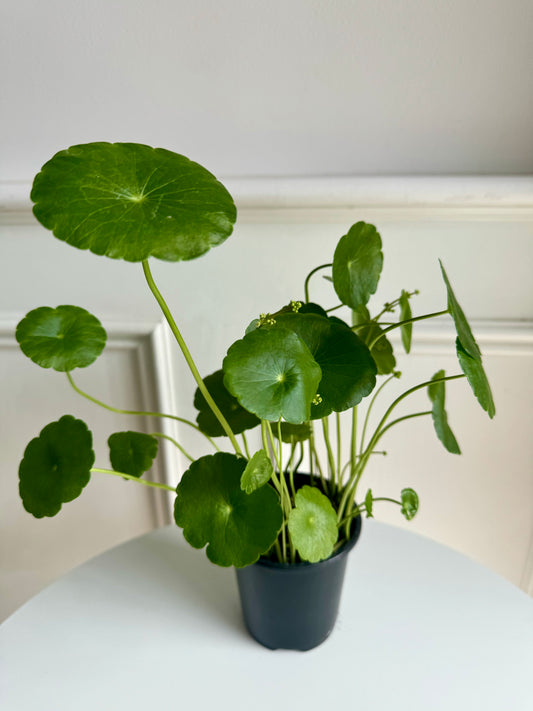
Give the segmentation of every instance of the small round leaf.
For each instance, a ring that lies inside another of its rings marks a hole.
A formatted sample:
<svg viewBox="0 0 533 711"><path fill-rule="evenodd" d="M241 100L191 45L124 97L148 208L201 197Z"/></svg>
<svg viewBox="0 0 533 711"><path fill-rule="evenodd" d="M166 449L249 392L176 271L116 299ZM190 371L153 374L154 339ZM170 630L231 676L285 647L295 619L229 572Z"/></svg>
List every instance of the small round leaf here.
<svg viewBox="0 0 533 711"><path fill-rule="evenodd" d="M247 463L242 475L240 485L242 490L249 494L263 486L269 481L274 470L270 458L267 454L264 449L259 449Z"/></svg>
<svg viewBox="0 0 533 711"><path fill-rule="evenodd" d="M448 424L447 415L445 408L445 380L438 382L434 382L428 386L428 396L432 403L432 416L434 426L437 436L444 446L450 453L461 454L459 446L453 433ZM440 370L433 376L432 380L443 378L445 374L444 370Z"/></svg>
<svg viewBox="0 0 533 711"><path fill-rule="evenodd" d="M488 414L491 419L495 416L495 406L490 386L481 361L471 356L465 349L458 337L456 340L456 347L459 363L477 399L481 406Z"/></svg>
<svg viewBox="0 0 533 711"><path fill-rule="evenodd" d="M401 512L407 520L413 519L417 512L419 507L419 498L417 494L412 488L406 488L401 491L401 501L402 503Z"/></svg>
<svg viewBox="0 0 533 711"><path fill-rule="evenodd" d="M113 433L108 439L108 444L110 452L110 461L112 466L115 471L121 472L132 476L139 477L151 468L153 461L157 455L158 447L158 440L153 436L142 433L130 431Z"/></svg>
<svg viewBox="0 0 533 711"><path fill-rule="evenodd" d="M373 490L369 489L368 490L365 497L365 506L367 518L372 517L373 517L373 498L372 491Z"/></svg>
<svg viewBox="0 0 533 711"><path fill-rule="evenodd" d="M263 420L276 421L281 417L289 422L297 424L309 420L311 404L321 378L321 370L303 341L294 333L285 328L266 329L260 328L249 333L230 347L223 363L224 376L224 384L246 410L254 413Z"/></svg>
<svg viewBox="0 0 533 711"><path fill-rule="evenodd" d="M57 371L63 372L85 367L93 363L103 351L106 341L106 333L99 320L83 308L69 305L62 305L55 308L41 307L31 311L19 322L16 331L16 338L24 354L37 364L44 368L52 368Z"/></svg>
<svg viewBox="0 0 533 711"><path fill-rule="evenodd" d="M376 292L383 264L383 258L381 237L373 225L362 222L358 222L351 227L348 233L341 238L336 248L334 255L332 273L334 288L342 303L354 309L367 303L371 295Z"/></svg>
<svg viewBox="0 0 533 711"><path fill-rule="evenodd" d="M448 308L455 324L457 335L465 352L474 359L481 362L481 353L472 333L470 326L459 303L458 303L442 263L439 261L443 278L446 286L448 299Z"/></svg>
<svg viewBox="0 0 533 711"><path fill-rule="evenodd" d="M399 300L400 312L400 321L405 321L412 318L412 314L409 299L409 294L403 289ZM410 352L412 336L412 331L413 323L407 323L400 326L401 336L403 346L406 353Z"/></svg>
<svg viewBox="0 0 533 711"><path fill-rule="evenodd" d="M19 469L19 491L24 508L37 518L55 516L59 511L63 503L71 501L79 496L90 479L90 471L96 457L92 448L92 435L84 422L66 414L58 420L44 427L39 436L31 440L26 448Z"/></svg>
<svg viewBox="0 0 533 711"><path fill-rule="evenodd" d="M234 434L239 434L258 425L260 421L255 414L250 413L241 406L236 398L229 393L223 382L223 370L219 370L203 379L204 384L230 426ZM219 421L210 408L198 387L194 397L194 406L199 412L196 420L202 432L212 437L227 436Z"/></svg>
<svg viewBox="0 0 533 711"><path fill-rule="evenodd" d="M373 343L375 344L369 349L377 368L377 373L381 375L392 373L396 365L396 360L394 354L392 345L385 335L380 335L384 332L378 325L370 320L370 315L368 309L363 306L353 312L353 316L354 326L359 326L354 331L362 341L369 346ZM376 341L377 336L381 337Z"/></svg>
<svg viewBox="0 0 533 711"><path fill-rule="evenodd" d="M213 455L207 455L193 462L182 478L177 488L174 515L177 525L183 528L184 537L194 548L202 548L207 544L206 555L213 563L223 566L243 567L253 563L272 546L282 525L282 512L278 496L271 486L263 486L250 494L245 493L240 486L242 476L247 461L225 452L220 452Z"/></svg>
<svg viewBox="0 0 533 711"><path fill-rule="evenodd" d="M295 508L291 510L288 520L288 526L292 541L302 559L311 562L316 562L328 558L332 553L338 537L337 515L329 499L316 487L304 486L296 492L295 501Z"/></svg>
<svg viewBox="0 0 533 711"><path fill-rule="evenodd" d="M227 190L203 167L183 156L170 151L139 144L98 142L73 146L58 153L46 163L35 178L31 194L36 218L58 238L80 249L88 249L96 254L133 262L145 260L151 256L168 261L188 260L198 257L222 242L231 234L236 217L235 205Z"/></svg>

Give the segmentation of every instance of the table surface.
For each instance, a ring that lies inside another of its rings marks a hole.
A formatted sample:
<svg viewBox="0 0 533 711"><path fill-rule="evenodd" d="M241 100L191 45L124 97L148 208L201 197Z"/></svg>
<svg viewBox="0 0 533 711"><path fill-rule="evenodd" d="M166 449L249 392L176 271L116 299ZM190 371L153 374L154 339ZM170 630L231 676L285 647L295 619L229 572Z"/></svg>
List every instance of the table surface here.
<svg viewBox="0 0 533 711"><path fill-rule="evenodd" d="M0 627L0 707L5 711L69 711L164 708L210 709L239 709L250 706L255 711L289 708L330 709L457 711L467 710L530 711L533 707L533 600L509 583L461 555L418 535L365 519L360 540L350 555L339 618L333 633L323 645L309 652L269 651L248 637L241 620L234 570L210 565L203 552L187 547L177 527L163 528L117 547L75 569L24 605Z"/></svg>

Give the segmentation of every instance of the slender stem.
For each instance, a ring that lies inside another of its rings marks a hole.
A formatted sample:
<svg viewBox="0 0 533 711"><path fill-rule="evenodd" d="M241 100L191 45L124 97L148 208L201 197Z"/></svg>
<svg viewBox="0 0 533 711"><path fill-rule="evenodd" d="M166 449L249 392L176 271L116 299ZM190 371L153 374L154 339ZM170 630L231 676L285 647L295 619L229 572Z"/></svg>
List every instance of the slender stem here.
<svg viewBox="0 0 533 711"><path fill-rule="evenodd" d="M335 468L335 461L331 444L329 436L329 422L327 417L323 417L322 420L323 435L327 451L328 461L328 467L330 484L334 486Z"/></svg>
<svg viewBox="0 0 533 711"><path fill-rule="evenodd" d="M186 419L176 416L164 413L145 411L140 411L121 409L111 406L97 399L80 389L74 382L70 373L66 370L66 375L69 382L73 389L80 395L97 405L107 410L118 414L155 417L172 419L187 425L202 434L212 445L218 452L220 449L212 438L206 434L194 423Z"/></svg>
<svg viewBox="0 0 533 711"><path fill-rule="evenodd" d="M358 411L357 406L352 408L352 428L351 433L350 456L350 460L349 464L350 468L350 476L351 476L355 468L357 456L357 435L358 415Z"/></svg>
<svg viewBox="0 0 533 711"><path fill-rule="evenodd" d="M395 378L393 374L383 382L376 391L373 396L370 402L366 412L361 436L360 449L360 455L361 457L364 450L364 442L370 414L373 406L378 396L385 386Z"/></svg>
<svg viewBox="0 0 533 711"><path fill-rule="evenodd" d="M244 449L247 457L249 459L251 458L247 440L244 431L241 435L243 442Z"/></svg>
<svg viewBox="0 0 533 711"><path fill-rule="evenodd" d="M263 447L264 451L272 458L271 448L269 445L267 434L267 420L261 420L261 432ZM274 469L271 477L275 487L276 488L281 500L282 494L281 484Z"/></svg>
<svg viewBox="0 0 533 711"><path fill-rule="evenodd" d="M402 421L418 417L432 415L432 411L427 411L419 412L400 417L394 420L389 423L381 430L377 439L376 440L376 444L378 442L388 429Z"/></svg>
<svg viewBox="0 0 533 711"><path fill-rule="evenodd" d="M332 263L327 263L329 264L324 264L317 267L312 270L307 276L305 280L304 286L305 300L307 304L309 301L309 281L312 276L318 271L325 268L332 267Z"/></svg>
<svg viewBox="0 0 533 711"><path fill-rule="evenodd" d="M163 433L152 432L151 435L152 436L165 439L169 441L174 444L183 455L190 461L194 461L194 459L175 439Z"/></svg>
<svg viewBox="0 0 533 711"><path fill-rule="evenodd" d="M341 430L341 422L340 413L336 412L336 423L337 445L337 463L336 482L336 486L338 490L341 485L342 458L342 443L341 439L342 435Z"/></svg>
<svg viewBox="0 0 533 711"><path fill-rule="evenodd" d="M101 468L93 468L89 471L104 473L125 478L147 486L165 490L176 494L176 489L167 485L159 483L153 482L131 475L125 473L117 472L113 470Z"/></svg>
<svg viewBox="0 0 533 711"><path fill-rule="evenodd" d="M366 449L362 454L358 463L356 476L351 479L345 489L341 503L339 507L339 514L343 514L347 502L350 496L355 497L356 489L369 457L381 435L386 421L393 410L403 399L414 392L437 382L442 382L449 381L466 377L463 373L458 375L447 376L423 382L407 390L394 400L385 413L378 425ZM400 422L403 418L398 419Z"/></svg>
<svg viewBox="0 0 533 711"><path fill-rule="evenodd" d="M366 507L364 503L362 503L351 511L338 525L339 529L344 524L349 524L355 516L360 514L364 510L366 510ZM395 499L390 498L386 497L377 497L373 498L373 502L380 501L385 501L393 503L402 506L402 502Z"/></svg>
<svg viewBox="0 0 533 711"><path fill-rule="evenodd" d="M162 296L153 279L147 259L143 260L142 264L145 277L149 287L160 307L173 333L200 391L214 414L230 440L235 451L238 456L244 456L232 430L227 421L210 394L203 381L185 342L165 301Z"/></svg>
<svg viewBox="0 0 533 711"><path fill-rule="evenodd" d="M393 324L382 330L380 334L370 343L369 348L371 351L374 346L384 335L390 331L400 327L406 324L437 317L450 313L448 309L441 311L423 315L404 320Z"/></svg>
<svg viewBox="0 0 533 711"><path fill-rule="evenodd" d="M346 305L342 303L327 309L325 309L326 313L330 313L343 307Z"/></svg>

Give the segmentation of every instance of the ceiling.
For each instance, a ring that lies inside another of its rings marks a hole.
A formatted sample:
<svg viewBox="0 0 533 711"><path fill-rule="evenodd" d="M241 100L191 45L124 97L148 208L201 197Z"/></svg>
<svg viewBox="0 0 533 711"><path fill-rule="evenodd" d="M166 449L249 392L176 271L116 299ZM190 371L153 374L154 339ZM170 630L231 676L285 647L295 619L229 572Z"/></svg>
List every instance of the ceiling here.
<svg viewBox="0 0 533 711"><path fill-rule="evenodd" d="M533 1L525 0L182 0L2 0L0 13L2 85L0 181L28 181L53 153L70 145L95 140L144 142L184 153L222 176L290 176L428 174L533 174Z"/></svg>

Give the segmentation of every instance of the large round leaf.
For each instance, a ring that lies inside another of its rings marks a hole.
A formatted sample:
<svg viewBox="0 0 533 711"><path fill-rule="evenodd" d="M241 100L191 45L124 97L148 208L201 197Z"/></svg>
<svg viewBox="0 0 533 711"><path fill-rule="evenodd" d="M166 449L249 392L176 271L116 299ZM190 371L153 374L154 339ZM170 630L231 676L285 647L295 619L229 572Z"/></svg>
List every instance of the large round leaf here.
<svg viewBox="0 0 533 711"><path fill-rule="evenodd" d="M31 194L36 218L58 238L80 249L88 249L94 253L133 262L144 260L151 256L168 261L186 260L196 258L223 241L231 234L236 217L236 210L230 194L207 170L183 156L166 150L133 143L105 143L101 142L74 146L55 155L35 178Z"/></svg>
<svg viewBox="0 0 533 711"><path fill-rule="evenodd" d="M19 468L19 492L25 509L37 518L55 516L59 511L63 503L68 502L78 497L90 479L90 470L94 463L95 457L92 447L92 435L84 422L66 414L57 421L49 424L27 446Z"/></svg>
<svg viewBox="0 0 533 711"><path fill-rule="evenodd" d="M116 471L138 477L150 469L157 454L158 448L158 440L151 435L130 431L124 431L111 434L108 440L108 444L110 452L110 461L113 468Z"/></svg>
<svg viewBox="0 0 533 711"><path fill-rule="evenodd" d="M463 311L456 298L442 263L439 261L443 278L446 286L448 299L448 308L455 324L457 335L466 353L477 361L481 362L481 353L472 333L470 326L465 316Z"/></svg>
<svg viewBox="0 0 533 711"><path fill-rule="evenodd" d="M445 370L440 370L433 376L432 381L439 381L433 382L428 386L428 396L432 403L432 417L434 426L437 436L444 446L450 453L461 454L460 448L454 435L448 424L447 415L445 408L445 381L439 379L445 377Z"/></svg>
<svg viewBox="0 0 533 711"><path fill-rule="evenodd" d="M225 386L239 401L244 408L254 413L262 419L277 420L282 417L289 422L299 424L310 419L311 402L315 395L321 378L321 370L303 341L292 331L282 327L269 329L259 328L249 333L230 347L223 363Z"/></svg>
<svg viewBox="0 0 533 711"><path fill-rule="evenodd" d="M332 273L334 288L342 303L354 309L366 304L371 296L376 291L383 264L383 258L381 237L373 225L363 222L358 222L351 227L347 234L340 239L334 254Z"/></svg>
<svg viewBox="0 0 533 711"><path fill-rule="evenodd" d="M337 515L330 501L319 489L309 486L304 486L296 492L295 501L295 507L291 510L288 521L288 526L292 542L303 560L311 562L317 562L330 556L338 537Z"/></svg>
<svg viewBox="0 0 533 711"><path fill-rule="evenodd" d="M311 419L317 419L329 415L332 411L340 412L355 406L374 389L376 381L376 366L367 347L345 324L312 313L279 315L275 329L279 326L294 331L307 346L321 369L322 377L319 387L320 402L311 408Z"/></svg>
<svg viewBox="0 0 533 711"><path fill-rule="evenodd" d="M495 406L490 386L481 361L471 356L463 346L459 338L456 338L456 349L458 358L461 368L466 376L471 387L482 408L486 411L491 419L495 416Z"/></svg>
<svg viewBox="0 0 533 711"><path fill-rule="evenodd" d="M223 566L243 567L253 563L272 546L282 525L282 513L278 496L272 487L264 486L247 495L241 488L241 477L246 466L246 460L229 453L220 452L202 457L194 462L183 476L178 486L174 514L177 525L183 528L184 537L194 548L202 548L207 544L206 554L213 563Z"/></svg>
<svg viewBox="0 0 533 711"><path fill-rule="evenodd" d="M77 306L63 305L56 308L40 307L28 313L19 323L16 330L16 338L24 354L41 367L54 369L62 372L84 367L93 363L103 350L106 342L106 333L98 319L87 311Z"/></svg>
<svg viewBox="0 0 533 711"><path fill-rule="evenodd" d="M204 378L203 381L212 397L229 424L234 434L239 434L258 425L259 421L256 415L249 412L242 407L234 396L229 393L223 382L224 372L219 370ZM200 411L196 420L202 432L212 437L225 436L226 434L219 421L207 403L199 388L197 388L194 398L194 407Z"/></svg>

